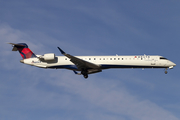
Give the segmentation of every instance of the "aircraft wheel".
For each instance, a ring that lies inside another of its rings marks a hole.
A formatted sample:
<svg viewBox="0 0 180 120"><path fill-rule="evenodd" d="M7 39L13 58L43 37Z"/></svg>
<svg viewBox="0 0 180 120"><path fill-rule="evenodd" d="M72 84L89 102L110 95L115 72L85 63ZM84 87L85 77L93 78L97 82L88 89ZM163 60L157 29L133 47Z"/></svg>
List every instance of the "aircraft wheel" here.
<svg viewBox="0 0 180 120"><path fill-rule="evenodd" d="M167 70L169 69L165 68L165 74L169 73L168 72Z"/></svg>
<svg viewBox="0 0 180 120"><path fill-rule="evenodd" d="M88 75L84 75L84 78L88 78Z"/></svg>
<svg viewBox="0 0 180 120"><path fill-rule="evenodd" d="M84 78L88 78L88 74L86 69L85 69L81 71L81 74L84 75Z"/></svg>

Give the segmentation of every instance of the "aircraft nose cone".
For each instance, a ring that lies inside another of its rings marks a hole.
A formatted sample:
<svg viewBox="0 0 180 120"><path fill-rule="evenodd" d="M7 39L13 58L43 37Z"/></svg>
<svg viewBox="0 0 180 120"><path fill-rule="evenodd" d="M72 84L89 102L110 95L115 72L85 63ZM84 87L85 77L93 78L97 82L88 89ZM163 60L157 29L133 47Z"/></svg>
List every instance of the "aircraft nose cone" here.
<svg viewBox="0 0 180 120"><path fill-rule="evenodd" d="M173 62L173 66L176 66L175 62L174 64Z"/></svg>
<svg viewBox="0 0 180 120"><path fill-rule="evenodd" d="M176 66L176 64L172 62L171 62L169 65L169 69L174 69L172 68Z"/></svg>
<svg viewBox="0 0 180 120"><path fill-rule="evenodd" d="M172 62L171 61L171 66L172 68L176 66L176 64Z"/></svg>

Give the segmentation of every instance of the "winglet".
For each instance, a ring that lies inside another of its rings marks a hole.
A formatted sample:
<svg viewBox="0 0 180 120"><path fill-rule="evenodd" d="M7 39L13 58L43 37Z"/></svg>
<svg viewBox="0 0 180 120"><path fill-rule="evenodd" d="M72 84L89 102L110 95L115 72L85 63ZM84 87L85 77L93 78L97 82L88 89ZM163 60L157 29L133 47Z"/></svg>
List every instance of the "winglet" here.
<svg viewBox="0 0 180 120"><path fill-rule="evenodd" d="M66 54L63 50L58 47L57 47L61 53L61 54L65 55Z"/></svg>

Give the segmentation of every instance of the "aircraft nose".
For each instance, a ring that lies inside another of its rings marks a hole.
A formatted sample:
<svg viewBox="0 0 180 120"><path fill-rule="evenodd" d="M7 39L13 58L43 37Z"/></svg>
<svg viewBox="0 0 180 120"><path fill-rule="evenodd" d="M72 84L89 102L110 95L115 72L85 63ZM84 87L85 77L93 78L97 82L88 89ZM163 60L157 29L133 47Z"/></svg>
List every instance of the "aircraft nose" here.
<svg viewBox="0 0 180 120"><path fill-rule="evenodd" d="M172 62L171 63L170 69L171 68L172 68L176 66L176 64Z"/></svg>
<svg viewBox="0 0 180 120"><path fill-rule="evenodd" d="M176 66L175 62L174 64L173 62L173 66Z"/></svg>

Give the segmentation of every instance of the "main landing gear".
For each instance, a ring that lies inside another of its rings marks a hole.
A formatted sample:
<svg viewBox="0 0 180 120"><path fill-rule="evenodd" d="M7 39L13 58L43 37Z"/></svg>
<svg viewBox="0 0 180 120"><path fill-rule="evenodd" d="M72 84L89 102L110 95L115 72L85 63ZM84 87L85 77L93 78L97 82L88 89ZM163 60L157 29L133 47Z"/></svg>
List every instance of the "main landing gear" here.
<svg viewBox="0 0 180 120"><path fill-rule="evenodd" d="M81 73L84 77L85 78L87 79L88 77L88 71L86 70L82 70Z"/></svg>
<svg viewBox="0 0 180 120"><path fill-rule="evenodd" d="M83 75L85 76L83 77L87 79L88 77L88 75Z"/></svg>
<svg viewBox="0 0 180 120"><path fill-rule="evenodd" d="M88 74L87 70L82 70L81 73L79 73L75 71L73 72L78 75L83 75L85 77L83 78L88 78Z"/></svg>

